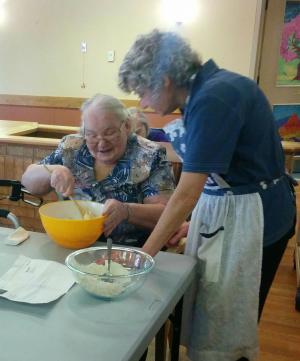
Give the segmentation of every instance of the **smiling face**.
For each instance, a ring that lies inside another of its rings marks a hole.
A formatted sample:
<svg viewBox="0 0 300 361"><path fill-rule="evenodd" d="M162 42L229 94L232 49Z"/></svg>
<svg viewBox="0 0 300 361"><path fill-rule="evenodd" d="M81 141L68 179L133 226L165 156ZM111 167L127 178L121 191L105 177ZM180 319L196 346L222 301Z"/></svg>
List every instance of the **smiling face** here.
<svg viewBox="0 0 300 361"><path fill-rule="evenodd" d="M119 159L121 159L126 149L128 137L131 129L129 120L120 120L115 114L103 110L96 112L92 105L87 111L84 123L84 134L87 146L91 154L97 161L106 165L115 165Z"/></svg>

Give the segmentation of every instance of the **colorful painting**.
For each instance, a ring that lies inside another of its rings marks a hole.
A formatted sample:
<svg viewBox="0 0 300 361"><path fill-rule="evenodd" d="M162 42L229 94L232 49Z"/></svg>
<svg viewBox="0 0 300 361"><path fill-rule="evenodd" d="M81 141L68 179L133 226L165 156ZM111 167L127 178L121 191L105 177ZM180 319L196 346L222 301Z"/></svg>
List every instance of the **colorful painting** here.
<svg viewBox="0 0 300 361"><path fill-rule="evenodd" d="M287 1L286 4L284 19L284 23L281 40L279 61L278 64L277 85L286 86L300 86L300 1Z"/></svg>
<svg viewBox="0 0 300 361"><path fill-rule="evenodd" d="M281 138L285 140L289 140L300 141L300 105L290 104L288 105L273 105L273 112L275 117L276 123L278 127Z"/></svg>

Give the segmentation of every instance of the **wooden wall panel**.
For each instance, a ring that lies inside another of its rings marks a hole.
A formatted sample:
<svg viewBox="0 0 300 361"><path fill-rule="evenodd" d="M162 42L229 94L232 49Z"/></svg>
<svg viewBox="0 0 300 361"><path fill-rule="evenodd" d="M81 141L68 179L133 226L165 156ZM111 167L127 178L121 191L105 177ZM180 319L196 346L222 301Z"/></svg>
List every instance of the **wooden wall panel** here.
<svg viewBox="0 0 300 361"><path fill-rule="evenodd" d="M22 106L10 105L0 105L0 119L5 120L13 120L24 121L37 122L41 124L59 125L72 126L80 126L80 110L78 109L59 108L43 107ZM168 122L181 116L179 113L174 113L163 117L156 113L147 111L145 113L149 121L150 126L159 128L164 126Z"/></svg>
<svg viewBox="0 0 300 361"><path fill-rule="evenodd" d="M76 126L80 126L81 122L81 114L79 109L61 109L56 108L52 109L52 123L50 124L59 125Z"/></svg>
<svg viewBox="0 0 300 361"><path fill-rule="evenodd" d="M5 166L5 157L4 155L0 155L0 179L3 179L5 175L5 170L4 172Z"/></svg>
<svg viewBox="0 0 300 361"><path fill-rule="evenodd" d="M51 124L52 120L52 111L48 109L35 107L20 106L10 105L0 105L0 119L7 120L35 121L44 124Z"/></svg>
<svg viewBox="0 0 300 361"><path fill-rule="evenodd" d="M35 148L34 146L24 145L6 144L0 145L0 179L20 180L24 172L28 165L39 160L43 157L51 152L55 147L41 147ZM27 204L22 201L14 202L9 200L8 197L11 193L11 187L0 187L0 208L8 210L16 215L20 223L25 229L33 231L44 231L39 217L38 208ZM56 200L57 198L54 191L42 198L44 203ZM11 222L6 220L7 219L0 218L0 225L12 227Z"/></svg>

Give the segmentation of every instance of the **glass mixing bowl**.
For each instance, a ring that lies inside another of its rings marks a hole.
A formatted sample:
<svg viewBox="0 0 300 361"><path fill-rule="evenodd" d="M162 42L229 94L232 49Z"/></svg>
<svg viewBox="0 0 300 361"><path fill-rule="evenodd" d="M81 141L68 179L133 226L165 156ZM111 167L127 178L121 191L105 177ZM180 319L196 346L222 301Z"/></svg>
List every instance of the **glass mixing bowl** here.
<svg viewBox="0 0 300 361"><path fill-rule="evenodd" d="M95 296L105 299L113 299L127 296L142 286L147 276L154 266L155 262L151 256L137 249L132 248L118 247L113 246L111 256L112 259L111 264L110 273L108 273L108 256L107 247L92 247L79 250L72 253L66 258L65 262L67 266L72 272L78 284L89 293Z"/></svg>

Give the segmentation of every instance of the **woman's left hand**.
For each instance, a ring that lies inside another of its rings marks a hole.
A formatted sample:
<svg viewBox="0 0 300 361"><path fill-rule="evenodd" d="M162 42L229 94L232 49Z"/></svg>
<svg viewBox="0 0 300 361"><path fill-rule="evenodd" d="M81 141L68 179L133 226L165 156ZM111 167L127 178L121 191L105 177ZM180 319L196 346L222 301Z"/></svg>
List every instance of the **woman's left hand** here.
<svg viewBox="0 0 300 361"><path fill-rule="evenodd" d="M187 236L189 227L189 222L184 222L172 236L168 241L167 244L167 246L172 248L177 247L181 239Z"/></svg>
<svg viewBox="0 0 300 361"><path fill-rule="evenodd" d="M123 221L128 219L128 209L126 203L123 203L114 199L109 199L105 202L104 207L103 215L107 217L106 218L104 225L104 232L105 236L109 236L114 229Z"/></svg>

